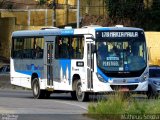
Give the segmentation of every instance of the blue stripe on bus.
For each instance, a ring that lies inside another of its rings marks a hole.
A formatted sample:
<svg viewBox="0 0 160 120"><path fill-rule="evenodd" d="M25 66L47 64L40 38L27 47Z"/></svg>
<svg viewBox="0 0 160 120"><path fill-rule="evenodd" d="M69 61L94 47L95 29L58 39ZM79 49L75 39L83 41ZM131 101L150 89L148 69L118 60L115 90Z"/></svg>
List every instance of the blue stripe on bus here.
<svg viewBox="0 0 160 120"><path fill-rule="evenodd" d="M97 69L97 73L102 76L105 81L107 82L111 79L113 79L108 77L98 68ZM139 83L139 79L130 79L132 80L127 80L127 83Z"/></svg>
<svg viewBox="0 0 160 120"><path fill-rule="evenodd" d="M105 28L96 28L95 31L109 31L110 29L111 28L107 28L103 27Z"/></svg>
<svg viewBox="0 0 160 120"><path fill-rule="evenodd" d="M105 81L108 82L110 78L108 77L97 67L97 73L102 76Z"/></svg>
<svg viewBox="0 0 160 120"><path fill-rule="evenodd" d="M130 27L103 27L101 28L96 28L95 31L106 31L115 30L113 31L122 30L130 30L128 31L132 30L136 30L135 31L137 30L140 31L138 30L143 31L143 29Z"/></svg>
<svg viewBox="0 0 160 120"><path fill-rule="evenodd" d="M59 60L60 68L61 66L63 72L63 76L62 80L65 76L66 79L67 75L66 77L67 67L68 69L68 76L69 86L71 83L71 60Z"/></svg>
<svg viewBox="0 0 160 120"><path fill-rule="evenodd" d="M17 70L16 72L27 75L31 75L30 76L34 73L37 73L39 78L41 77L41 75L40 71L27 71Z"/></svg>
<svg viewBox="0 0 160 120"><path fill-rule="evenodd" d="M68 29L70 30L61 30L61 35L73 35L74 34L74 30L72 29Z"/></svg>

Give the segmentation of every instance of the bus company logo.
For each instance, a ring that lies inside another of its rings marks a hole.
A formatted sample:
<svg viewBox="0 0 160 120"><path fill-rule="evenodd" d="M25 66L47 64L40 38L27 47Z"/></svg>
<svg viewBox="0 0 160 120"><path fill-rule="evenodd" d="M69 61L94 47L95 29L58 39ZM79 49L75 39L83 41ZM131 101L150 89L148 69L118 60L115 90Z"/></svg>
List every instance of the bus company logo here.
<svg viewBox="0 0 160 120"><path fill-rule="evenodd" d="M112 78L108 78L108 82L111 83L113 83L113 79Z"/></svg>
<svg viewBox="0 0 160 120"><path fill-rule="evenodd" d="M42 66L37 65L39 66L37 66L33 64L29 65L26 65L27 70L40 70L40 71L44 70L44 67Z"/></svg>

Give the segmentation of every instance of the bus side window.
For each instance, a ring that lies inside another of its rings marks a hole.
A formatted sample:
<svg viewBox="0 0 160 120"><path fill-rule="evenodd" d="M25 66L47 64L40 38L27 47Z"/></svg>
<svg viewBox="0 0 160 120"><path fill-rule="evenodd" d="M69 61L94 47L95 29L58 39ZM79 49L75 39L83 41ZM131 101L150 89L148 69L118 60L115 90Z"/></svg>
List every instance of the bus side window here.
<svg viewBox="0 0 160 120"><path fill-rule="evenodd" d="M61 50L62 44L62 38L59 36L57 36L56 39L55 52L55 58L58 58L56 59L61 58L61 54L60 56L61 52L60 54Z"/></svg>
<svg viewBox="0 0 160 120"><path fill-rule="evenodd" d="M84 43L84 39L81 37L78 36L74 38L72 43L73 51L74 51L73 54L73 58L76 59L82 59L83 57Z"/></svg>
<svg viewBox="0 0 160 120"><path fill-rule="evenodd" d="M44 44L44 38L34 38L35 40L34 45L35 43L34 48L34 50L36 59L38 59L43 58L43 54Z"/></svg>
<svg viewBox="0 0 160 120"><path fill-rule="evenodd" d="M65 39L62 41L61 50L60 54L61 52L61 58L69 58L68 51L68 43L67 39Z"/></svg>
<svg viewBox="0 0 160 120"><path fill-rule="evenodd" d="M57 58L68 59L82 59L83 57L84 41L84 39L82 37L78 36L72 36L70 37L66 36L62 36L64 37L57 36L56 39L56 43L55 58L59 59Z"/></svg>
<svg viewBox="0 0 160 120"><path fill-rule="evenodd" d="M74 50L72 45L74 38L71 37L69 41L69 51L68 49L69 54L69 58L73 59L74 57Z"/></svg>
<svg viewBox="0 0 160 120"><path fill-rule="evenodd" d="M56 39L56 47L55 54L55 58L60 59L58 58L67 59L69 58L69 43L68 45L69 38L67 37L63 37L57 36Z"/></svg>
<svg viewBox="0 0 160 120"><path fill-rule="evenodd" d="M12 52L12 57L18 59L22 59L23 57L23 47L24 39L20 38L13 38L13 43L12 50L13 54Z"/></svg>
<svg viewBox="0 0 160 120"><path fill-rule="evenodd" d="M35 48L36 46L40 46L40 48L41 48L39 52L40 52L40 54L38 58L43 58L43 54L44 42L44 38L42 37L24 37L22 38L13 38L12 54L12 57L18 59L31 59L35 58L35 53L34 55Z"/></svg>
<svg viewBox="0 0 160 120"><path fill-rule="evenodd" d="M23 52L24 51L20 50L16 52L16 54L15 58L17 58L22 59L23 57Z"/></svg>

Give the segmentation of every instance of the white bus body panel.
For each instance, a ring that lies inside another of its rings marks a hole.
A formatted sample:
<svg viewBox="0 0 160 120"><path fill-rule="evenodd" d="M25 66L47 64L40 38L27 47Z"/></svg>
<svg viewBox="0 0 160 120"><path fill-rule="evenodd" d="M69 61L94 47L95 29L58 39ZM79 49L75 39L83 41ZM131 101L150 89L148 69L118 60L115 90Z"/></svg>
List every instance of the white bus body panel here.
<svg viewBox="0 0 160 120"><path fill-rule="evenodd" d="M43 71L44 73L43 67L44 69L43 64L43 60L23 60L25 59L18 60L20 59L12 60L11 58L11 63L10 61L11 66L15 66L13 67L11 67L11 84L24 87L29 88L31 88L31 77L33 73L37 73L38 75L39 80L40 84L40 88L44 88L42 89L46 88L44 87L46 83L42 80L44 78Z"/></svg>
<svg viewBox="0 0 160 120"><path fill-rule="evenodd" d="M148 80L142 82L132 83L124 83L126 82L117 83L113 82L117 80L123 81L125 79L123 78L113 78L108 82L105 83L100 81L97 76L97 68L96 55L94 52L94 61L93 82L93 88L88 88L87 85L88 85L87 80L87 67L88 69L87 62L87 43L91 43L95 44L95 41L91 39L86 39L86 37L94 37L95 39L95 28L90 27L92 28L75 29L73 34L84 34L85 38L84 43L84 55L83 59L70 59L66 60L60 59L53 59L53 64L52 62L53 70L53 86L49 85L47 85L47 69L46 65L48 56L46 52L48 50L45 50L44 57L43 59L39 60L16 60L11 59L11 84L28 88L31 88L31 77L33 73L37 73L38 75L40 85L40 89L42 89L53 88L54 90L71 91L72 91L73 77L75 75L79 75L82 85L82 91L86 92L110 92L114 91L111 87L111 85L135 85L139 86L133 91L147 91L148 89ZM44 35L45 41L45 43L50 41L53 42L54 46L54 51L55 49L55 36L51 36L53 33L54 35L56 30L48 33L46 29L45 33L42 31L34 31L37 37L39 34ZM39 66L39 69L30 71L31 70L27 69L27 65L30 66L34 65L34 68L38 66ZM128 81L137 79L141 79L142 75L139 77L125 78L127 82ZM77 61L81 61L85 63L83 67L77 67ZM18 34L14 33L13 35L16 34L16 36L23 35L18 33ZM31 32L30 31L31 37L35 34ZM29 33L25 33L25 30L24 32L27 37ZM46 36L43 34L47 33L47 35ZM118 28L116 29L120 29L122 28ZM53 56L55 56L54 53ZM147 73L147 68L146 71Z"/></svg>

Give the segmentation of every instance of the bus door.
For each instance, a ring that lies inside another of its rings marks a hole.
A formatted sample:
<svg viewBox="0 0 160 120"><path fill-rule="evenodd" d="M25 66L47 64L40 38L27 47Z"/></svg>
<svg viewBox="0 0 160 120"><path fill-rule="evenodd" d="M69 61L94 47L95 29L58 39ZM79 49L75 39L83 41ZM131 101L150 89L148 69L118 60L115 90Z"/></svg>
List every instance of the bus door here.
<svg viewBox="0 0 160 120"><path fill-rule="evenodd" d="M55 37L56 36L45 36L45 46L44 59L45 65L44 63L45 67L44 65L45 69L45 72L44 70L45 74L44 73L45 77L46 79L47 77L47 86L52 86L54 85L53 78L54 64L53 65L54 59L54 47L55 41L54 43Z"/></svg>
<svg viewBox="0 0 160 120"><path fill-rule="evenodd" d="M54 43L52 42L47 42L47 58L46 56L47 60L47 85L49 86L53 86L53 47Z"/></svg>
<svg viewBox="0 0 160 120"><path fill-rule="evenodd" d="M93 43L89 42L88 44L87 42L87 80L88 86L87 84L88 89L92 90L93 88L93 76L94 62L94 55L92 51L92 49Z"/></svg>

